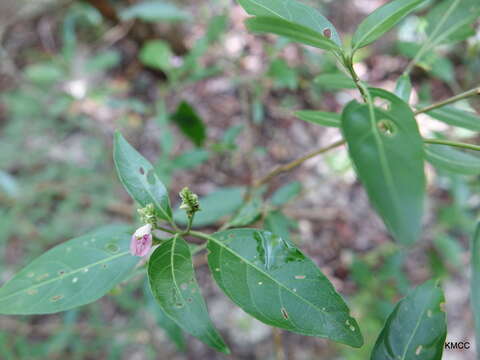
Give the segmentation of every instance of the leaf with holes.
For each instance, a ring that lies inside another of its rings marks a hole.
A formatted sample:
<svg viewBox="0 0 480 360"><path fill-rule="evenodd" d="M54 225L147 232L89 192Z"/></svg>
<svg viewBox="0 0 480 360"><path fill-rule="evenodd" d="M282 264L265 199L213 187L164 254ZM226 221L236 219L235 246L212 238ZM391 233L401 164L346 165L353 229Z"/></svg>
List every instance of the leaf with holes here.
<svg viewBox="0 0 480 360"><path fill-rule="evenodd" d="M215 280L227 296L247 313L267 324L301 334L326 338L355 347L359 347L364 343L357 322L349 315L349 310L342 298L335 290L332 285L313 262L289 242L264 230L252 229L235 229L217 233L209 237L208 246L208 263Z"/></svg>
<svg viewBox="0 0 480 360"><path fill-rule="evenodd" d="M260 33L270 33L285 37L293 41L314 47L327 50L338 50L340 49L337 44L325 36L315 31L310 28L281 18L261 16L252 18L246 20L245 23L249 31Z"/></svg>
<svg viewBox="0 0 480 360"><path fill-rule="evenodd" d="M365 46L375 41L394 26L423 2L427 0L393 0L377 9L364 19L358 27L352 39L352 46L354 50Z"/></svg>
<svg viewBox="0 0 480 360"><path fill-rule="evenodd" d="M315 9L300 2L293 0L238 0L241 6L251 15L261 17L276 17L287 21L310 29L320 34L321 37L334 43L340 47L342 46L340 38L336 29L322 14Z"/></svg>
<svg viewBox="0 0 480 360"><path fill-rule="evenodd" d="M406 103L393 94L381 89L370 89L371 97L389 103L389 108L385 109L352 101L345 108L342 115L342 131L347 142L350 156L355 166L357 174L365 187L371 202L396 240L402 243L407 244L414 242L420 234L425 188L424 159L423 144L414 115Z"/></svg>
<svg viewBox="0 0 480 360"><path fill-rule="evenodd" d="M300 119L311 123L316 124L323 126L330 127L340 127L340 121L341 115L336 113L312 110L302 110L294 112L294 115Z"/></svg>
<svg viewBox="0 0 480 360"><path fill-rule="evenodd" d="M152 293L161 309L184 330L213 348L228 354L229 350L221 337L215 329L209 317L207 309L196 280L189 247L185 240L178 235L173 238L161 244L151 255L148 265L148 276Z"/></svg>
<svg viewBox="0 0 480 360"><path fill-rule="evenodd" d="M442 290L438 287L435 281L429 281L414 290L397 304L395 308L389 316L377 340L371 355L371 360L441 360L446 334L446 320L444 308L444 298Z"/></svg>
<svg viewBox="0 0 480 360"><path fill-rule="evenodd" d="M476 344L477 348L477 354L480 350L480 223L478 223L474 236L471 242L471 284L470 282L471 290L470 301L474 317L475 329Z"/></svg>
<svg viewBox="0 0 480 360"><path fill-rule="evenodd" d="M449 146L430 144L425 146L425 150L426 160L436 167L442 169L458 174L471 175L480 174L480 157L470 153L454 149Z"/></svg>
<svg viewBox="0 0 480 360"><path fill-rule="evenodd" d="M129 246L131 235L131 230L128 226L113 225L104 227L80 237L70 240L51 249L36 259L19 272L13 278L0 288L0 314L43 314L59 312L90 303L100 298L128 276L138 262L139 258L129 254Z"/></svg>
<svg viewBox="0 0 480 360"><path fill-rule="evenodd" d="M172 212L166 188L159 179L151 163L147 160L131 146L119 132L116 132L114 142L114 160L119 178L128 193L134 199L143 207L151 203L155 205L159 218L170 221L172 217Z"/></svg>

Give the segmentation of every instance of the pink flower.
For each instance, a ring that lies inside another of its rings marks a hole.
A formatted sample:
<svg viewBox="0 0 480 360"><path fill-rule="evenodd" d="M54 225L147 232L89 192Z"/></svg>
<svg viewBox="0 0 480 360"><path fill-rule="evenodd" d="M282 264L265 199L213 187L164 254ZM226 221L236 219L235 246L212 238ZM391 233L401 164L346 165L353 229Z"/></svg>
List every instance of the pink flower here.
<svg viewBox="0 0 480 360"><path fill-rule="evenodd" d="M152 246L152 236L151 232L152 228L151 224L146 224L136 230L131 239L130 250L131 254L135 256L140 256L142 257L148 254Z"/></svg>

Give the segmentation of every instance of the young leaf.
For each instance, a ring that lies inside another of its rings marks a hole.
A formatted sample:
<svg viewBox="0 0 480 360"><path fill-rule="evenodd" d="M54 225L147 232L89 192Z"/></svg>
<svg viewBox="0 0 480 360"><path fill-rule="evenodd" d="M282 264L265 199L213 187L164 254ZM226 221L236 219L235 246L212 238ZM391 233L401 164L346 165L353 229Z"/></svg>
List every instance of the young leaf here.
<svg viewBox="0 0 480 360"><path fill-rule="evenodd" d="M409 75L403 75L398 78L396 85L395 92L395 93L398 97L402 99L404 102L408 104L409 102L412 90L412 86L411 82L410 77Z"/></svg>
<svg viewBox="0 0 480 360"><path fill-rule="evenodd" d="M262 17L276 17L301 26L306 27L320 34L323 38L331 40L340 47L342 46L340 38L336 29L326 18L315 9L295 0L237 0L240 4L250 15Z"/></svg>
<svg viewBox="0 0 480 360"><path fill-rule="evenodd" d="M191 105L183 100L177 108L176 112L171 115L171 120L176 123L182 132L197 146L202 146L205 140L206 136L206 132L204 124L202 120Z"/></svg>
<svg viewBox="0 0 480 360"><path fill-rule="evenodd" d="M151 163L147 160L131 146L119 132L116 132L114 142L114 160L119 178L128 193L134 199L143 207L151 203L154 204L158 212L159 217L165 220L170 221L172 217L172 213L168 196L166 189L157 176Z"/></svg>
<svg viewBox="0 0 480 360"><path fill-rule="evenodd" d="M461 151L452 148L452 147L441 145L429 144L425 146L426 160L436 167L455 173L467 175L475 175L480 174L480 157Z"/></svg>
<svg viewBox="0 0 480 360"><path fill-rule="evenodd" d="M355 165L357 174L365 187L371 202L396 240L405 244L410 244L418 238L420 231L425 189L424 158L423 144L414 115L409 106L393 94L381 89L370 89L371 96L390 103L387 110L353 101L348 104L342 113L342 130L348 145L350 157Z"/></svg>
<svg viewBox="0 0 480 360"><path fill-rule="evenodd" d="M243 198L246 190L242 187L231 187L229 188L222 188L211 193L199 199L201 208L201 210L194 216L193 227L202 227L214 224L224 217L232 214L240 208L243 202ZM187 220L184 211L180 209L174 211L174 221L183 226L187 225Z"/></svg>
<svg viewBox="0 0 480 360"><path fill-rule="evenodd" d="M85 235L65 242L49 250L24 268L9 281L0 288L0 314L43 314L59 312L90 303L102 297L129 274L138 262L139 258L131 255L129 251L131 232L129 226L113 225L100 228Z"/></svg>
<svg viewBox="0 0 480 360"><path fill-rule="evenodd" d="M139 54L139 58L142 64L152 68L167 72L172 68L171 63L171 59L173 54L168 43L164 41L160 40L150 40L145 43L142 48Z"/></svg>
<svg viewBox="0 0 480 360"><path fill-rule="evenodd" d="M271 196L270 201L273 205L278 206L283 205L291 200L295 197L299 195L302 189L300 182L294 181L283 186L276 190Z"/></svg>
<svg viewBox="0 0 480 360"><path fill-rule="evenodd" d="M450 106L446 106L441 108L435 109L427 112L428 115L440 121L455 127L459 127L467 129L474 131L480 131L480 116L475 113L458 109L454 107Z"/></svg>
<svg viewBox="0 0 480 360"><path fill-rule="evenodd" d="M314 263L290 243L264 230L252 229L234 229L214 234L208 241L208 263L215 280L227 296L247 313L267 324L302 334L326 338L355 347L359 347L364 343L357 322L349 315L349 310L342 298L335 290L330 282L321 272Z"/></svg>
<svg viewBox="0 0 480 360"><path fill-rule="evenodd" d="M323 126L330 127L340 127L340 123L341 115L336 113L330 112L319 111L311 110L301 110L295 112L294 115L300 119L305 121Z"/></svg>
<svg viewBox="0 0 480 360"><path fill-rule="evenodd" d="M480 353L480 285L480 222L477 226L474 236L471 243L471 303L472 311L474 316L475 328L475 333L477 348L477 353Z"/></svg>
<svg viewBox="0 0 480 360"><path fill-rule="evenodd" d="M417 7L420 4L426 0L393 0L377 9L363 20L357 29L353 37L352 44L353 49L355 50L365 46L375 41L394 26Z"/></svg>
<svg viewBox="0 0 480 360"><path fill-rule="evenodd" d="M340 48L333 41L321 34L309 28L281 18L260 16L260 17L249 18L245 22L247 27L251 32L264 33L270 33L285 37L293 41L312 46L318 48L328 50L337 50Z"/></svg>
<svg viewBox="0 0 480 360"><path fill-rule="evenodd" d="M372 352L371 360L441 360L446 334L446 324L443 292L434 281L429 281L414 290L397 304L395 308L388 318Z"/></svg>
<svg viewBox="0 0 480 360"><path fill-rule="evenodd" d="M151 290L161 309L184 330L214 349L228 354L229 350L221 337L214 327L209 317L207 309L196 280L190 252L188 245L184 239L177 235L175 237L161 244L151 255L148 265L148 274Z"/></svg>

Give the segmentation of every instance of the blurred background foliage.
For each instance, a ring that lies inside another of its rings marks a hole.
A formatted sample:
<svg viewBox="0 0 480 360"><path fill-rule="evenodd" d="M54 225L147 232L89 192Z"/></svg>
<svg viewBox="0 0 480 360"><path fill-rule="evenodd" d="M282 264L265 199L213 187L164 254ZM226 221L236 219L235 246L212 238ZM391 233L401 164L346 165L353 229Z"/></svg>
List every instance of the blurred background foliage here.
<svg viewBox="0 0 480 360"><path fill-rule="evenodd" d="M302 109L337 111L356 94L349 80L335 69L334 59L314 49L290 44L286 39L248 34L242 23L247 16L232 0L164 1L91 0L85 1L56 0L28 1L5 0L0 5L0 284L46 249L105 223L136 221L135 208L117 180L111 155L113 131L119 128L151 162L174 196L186 184L205 198L195 225L213 231L220 220L240 209L246 185L276 165L291 160L340 136L337 129L326 129L294 119L293 112ZM297 242L312 256L346 298L359 321L368 345L359 350L283 332L283 342L289 359L366 359L386 316L409 287L435 275L444 279L449 314L449 336L455 341L472 338L472 320L468 310L468 246L480 205L478 175L460 176L428 166L429 194L424 239L406 252L390 241L355 177L345 149L339 149L276 179L256 197L268 200L247 205L256 209L258 223ZM134 274L130 280L96 303L60 314L43 316L0 317L0 359L219 359L223 357L182 334L155 306L142 274ZM478 21L454 41L429 52L413 72L414 103L426 104L478 85L480 78L480 37ZM393 90L396 80L424 40L432 1L376 44L359 52L355 70L375 86ZM214 320L231 345L236 359L275 359L270 329L238 310L211 284L203 256L196 258L199 280ZM314 2L346 37L366 14L386 1L345 1ZM479 142L478 132L450 127L426 117L420 117L424 134L442 132ZM473 359L473 354L445 353L445 359ZM479 100L469 103L479 110ZM185 221L178 212L177 222Z"/></svg>

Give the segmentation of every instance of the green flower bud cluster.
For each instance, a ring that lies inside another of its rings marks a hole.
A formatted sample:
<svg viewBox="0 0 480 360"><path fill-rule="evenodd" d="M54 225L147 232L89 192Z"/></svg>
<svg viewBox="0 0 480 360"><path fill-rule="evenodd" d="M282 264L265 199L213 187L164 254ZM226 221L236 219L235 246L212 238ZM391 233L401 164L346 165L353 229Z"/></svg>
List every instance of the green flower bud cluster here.
<svg viewBox="0 0 480 360"><path fill-rule="evenodd" d="M187 187L186 187L182 189L182 190L179 194L182 201L180 208L186 211L187 217L191 218L196 212L201 210L198 198L198 196L194 193Z"/></svg>
<svg viewBox="0 0 480 360"><path fill-rule="evenodd" d="M153 204L149 203L148 205L143 208L137 210L141 220L144 224L150 224L154 227L156 226L158 219L158 215L157 210Z"/></svg>

